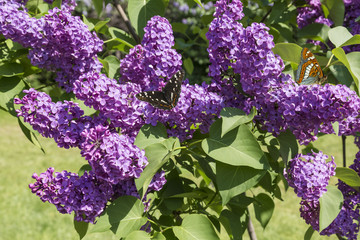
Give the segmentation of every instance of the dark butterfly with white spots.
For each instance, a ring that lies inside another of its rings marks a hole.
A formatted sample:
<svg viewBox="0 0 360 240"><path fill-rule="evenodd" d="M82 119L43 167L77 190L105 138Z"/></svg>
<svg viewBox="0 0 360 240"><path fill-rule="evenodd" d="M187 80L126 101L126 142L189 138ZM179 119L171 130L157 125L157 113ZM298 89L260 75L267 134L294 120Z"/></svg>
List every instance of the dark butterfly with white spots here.
<svg viewBox="0 0 360 240"><path fill-rule="evenodd" d="M181 85L185 74L184 70L181 70L176 73L173 76L167 83L163 88L162 91L149 91L138 93L136 96L139 100L144 101L149 103L155 107L161 109L170 110L175 107L179 99L179 98L181 91Z"/></svg>
<svg viewBox="0 0 360 240"><path fill-rule="evenodd" d="M304 85L308 85L316 83L321 84L326 81L327 77L325 76L324 75L319 63L309 49L305 47L302 51L301 54L301 60L298 68L296 74L296 79L299 84Z"/></svg>

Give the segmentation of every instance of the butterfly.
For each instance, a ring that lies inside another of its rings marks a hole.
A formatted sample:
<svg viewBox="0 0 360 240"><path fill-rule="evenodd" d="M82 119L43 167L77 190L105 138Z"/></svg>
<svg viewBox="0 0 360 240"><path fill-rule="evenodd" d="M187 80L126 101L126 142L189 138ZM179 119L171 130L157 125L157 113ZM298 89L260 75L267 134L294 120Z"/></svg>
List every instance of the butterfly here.
<svg viewBox="0 0 360 240"><path fill-rule="evenodd" d="M181 84L185 74L184 70L181 70L176 73L173 76L167 83L163 88L162 91L147 91L139 93L136 96L139 100L144 101L149 103L155 107L161 109L170 110L175 107L179 99L179 98L181 91Z"/></svg>
<svg viewBox="0 0 360 240"><path fill-rule="evenodd" d="M301 60L296 73L296 80L299 84L304 85L309 85L315 83L321 84L321 83L325 82L327 78L323 73L318 61L316 60L315 56L311 53L309 49L305 47L302 51L301 54Z"/></svg>

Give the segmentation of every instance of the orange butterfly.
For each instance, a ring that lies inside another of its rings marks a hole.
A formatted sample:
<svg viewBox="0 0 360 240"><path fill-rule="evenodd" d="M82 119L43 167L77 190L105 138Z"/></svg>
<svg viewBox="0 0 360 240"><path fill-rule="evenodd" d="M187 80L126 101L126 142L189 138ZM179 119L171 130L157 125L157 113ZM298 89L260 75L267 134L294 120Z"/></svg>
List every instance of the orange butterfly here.
<svg viewBox="0 0 360 240"><path fill-rule="evenodd" d="M304 85L308 85L316 83L320 84L326 81L327 77L325 76L324 75L319 63L309 49L305 47L302 51L301 54L301 60L296 73L296 80L299 84Z"/></svg>

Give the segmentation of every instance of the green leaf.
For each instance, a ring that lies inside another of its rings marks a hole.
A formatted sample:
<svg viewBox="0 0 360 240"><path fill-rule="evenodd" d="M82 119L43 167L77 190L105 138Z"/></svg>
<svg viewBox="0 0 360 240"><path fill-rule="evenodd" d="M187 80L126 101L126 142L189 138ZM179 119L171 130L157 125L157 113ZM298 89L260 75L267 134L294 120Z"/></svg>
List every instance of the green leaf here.
<svg viewBox="0 0 360 240"><path fill-rule="evenodd" d="M145 153L149 163L145 168L138 179L135 179L135 183L140 195L140 196L144 196L151 181L153 177L165 162L166 163L173 154L173 153L172 149L171 151L162 143L155 143L145 148ZM169 143L172 139L168 139Z"/></svg>
<svg viewBox="0 0 360 240"><path fill-rule="evenodd" d="M76 221L74 218L74 227L79 236L80 240L81 239L86 235L88 229L89 223L81 221Z"/></svg>
<svg viewBox="0 0 360 240"><path fill-rule="evenodd" d="M208 218L206 216L198 214L193 214L186 216L183 220L181 226L177 226L173 227L173 231L176 237L180 240L197 240L201 239L212 240L216 240L220 239L217 235L212 224Z"/></svg>
<svg viewBox="0 0 360 240"><path fill-rule="evenodd" d="M345 55L345 53L343 49L339 47L334 49L333 48L332 52L338 59L340 61L343 63L350 73L358 89L359 89L359 79L353 72L350 64L347 57L348 57L349 53L348 55ZM353 65L357 62L356 59L356 53L354 56L354 57L352 65ZM358 66L353 66L357 69L358 69ZM355 53L357 52L353 52Z"/></svg>
<svg viewBox="0 0 360 240"><path fill-rule="evenodd" d="M343 0L326 0L328 1L324 1L324 3L329 11L329 13L327 17L325 18L329 18L334 22L335 26L342 26L343 24L344 18L345 8Z"/></svg>
<svg viewBox="0 0 360 240"><path fill-rule="evenodd" d="M173 31L174 32L183 33L181 34L186 34L186 30L188 29L188 25L182 23L176 22L175 23L171 23Z"/></svg>
<svg viewBox="0 0 360 240"><path fill-rule="evenodd" d="M166 129L164 125L158 122L156 126L149 125L149 124L142 126L135 140L135 145L137 145L140 149L144 149L148 146L156 143L160 143L164 142L167 138L167 133Z"/></svg>
<svg viewBox="0 0 360 240"><path fill-rule="evenodd" d="M89 164L85 164L79 169L78 174L80 176L81 176L86 172L84 171L88 171L88 172L92 170L91 166Z"/></svg>
<svg viewBox="0 0 360 240"><path fill-rule="evenodd" d="M304 240L317 240L319 237L319 233L316 231L315 231L310 225L306 232L304 236Z"/></svg>
<svg viewBox="0 0 360 240"><path fill-rule="evenodd" d="M23 75L24 71L22 64L13 62L14 63L0 63L0 76L9 77L21 75Z"/></svg>
<svg viewBox="0 0 360 240"><path fill-rule="evenodd" d="M284 162L286 163L295 156L298 152L298 145L295 137L291 131L289 130L286 131L281 133L277 138L278 142L279 140L280 148L280 154Z"/></svg>
<svg viewBox="0 0 360 240"><path fill-rule="evenodd" d="M300 38L309 38L309 39L321 41L321 42L326 43L326 42L328 38L328 32L330 29L330 27L324 24L315 23L311 23L313 24L310 24L300 30L299 29L298 36Z"/></svg>
<svg viewBox="0 0 360 240"><path fill-rule="evenodd" d="M192 61L191 58L186 58L183 63L184 63L185 70L191 75L194 69L194 66Z"/></svg>
<svg viewBox="0 0 360 240"><path fill-rule="evenodd" d="M110 55L105 58L106 59L101 60L99 59L100 61L103 65L106 71L108 77L114 79L116 75L119 75L120 63L119 59L115 56L114 55Z"/></svg>
<svg viewBox="0 0 360 240"><path fill-rule="evenodd" d="M319 224L319 232L320 232L330 225L337 216L339 213L342 207L343 201L343 196L341 192L337 187L328 185L330 186L327 186L327 192L326 192L320 197L319 201L320 205Z"/></svg>
<svg viewBox="0 0 360 240"><path fill-rule="evenodd" d="M117 40L118 41L122 42L130 48L133 48L136 43L134 39L130 37L128 33L121 29L113 27L109 27L109 29L108 30L112 38Z"/></svg>
<svg viewBox="0 0 360 240"><path fill-rule="evenodd" d="M98 16L100 16L103 9L103 0L92 0L93 3Z"/></svg>
<svg viewBox="0 0 360 240"><path fill-rule="evenodd" d="M110 22L111 19L109 18L104 19L106 20L100 20L95 23L95 28L94 28L97 33L105 33L108 29L107 25L105 25L109 22Z"/></svg>
<svg viewBox="0 0 360 240"><path fill-rule="evenodd" d="M87 19L85 15L82 15L83 21L87 26L90 32L91 31L94 29L95 25Z"/></svg>
<svg viewBox="0 0 360 240"><path fill-rule="evenodd" d="M348 69L343 65L331 65L329 68L332 74L340 83L345 85L348 87L350 87L353 82L353 79Z"/></svg>
<svg viewBox="0 0 360 240"><path fill-rule="evenodd" d="M224 224L224 220L226 220L226 225L228 225L231 231L230 231L232 236L234 240L242 240L242 236L247 228L247 223L248 219L245 208L242 213L243 214L238 214L237 212L233 211L229 211L228 209L224 209L221 213L220 217L220 221Z"/></svg>
<svg viewBox="0 0 360 240"><path fill-rule="evenodd" d="M336 170L336 174L335 176L348 185L352 187L360 187L360 178L356 171L353 170L353 169L342 167L337 167Z"/></svg>
<svg viewBox="0 0 360 240"><path fill-rule="evenodd" d="M256 219L260 222L261 226L265 229L265 228L269 222L273 214L275 206L273 199L266 194L264 193L259 193L255 198L254 204L254 208Z"/></svg>
<svg viewBox="0 0 360 240"><path fill-rule="evenodd" d="M150 240L151 238L149 234L147 232L138 230L139 231L134 231L128 235L126 236L125 240Z"/></svg>
<svg viewBox="0 0 360 240"><path fill-rule="evenodd" d="M36 146L40 148L43 153L45 153L45 151L42 147L41 144L34 133L32 132L35 131L30 128L32 127L27 127L28 124L23 123L20 119L18 119L18 123L21 129L24 134L28 139L31 142Z"/></svg>
<svg viewBox="0 0 360 240"><path fill-rule="evenodd" d="M100 217L95 225L91 226L92 227L89 233L98 232L102 232L110 230L118 237L125 237L132 232L140 229L142 225L146 224L147 218L142 217L144 210L144 206L140 200L135 197L131 196L122 196L110 204L107 208L105 214Z"/></svg>
<svg viewBox="0 0 360 240"><path fill-rule="evenodd" d="M280 20L282 15L283 15L285 10L287 9L287 5L288 5L286 1L275 1L271 12L268 20L267 23L271 24Z"/></svg>
<svg viewBox="0 0 360 240"><path fill-rule="evenodd" d="M353 36L345 27L341 26L337 27L330 29L328 33L329 39L336 47L340 47L346 42L352 38Z"/></svg>
<svg viewBox="0 0 360 240"><path fill-rule="evenodd" d="M129 0L128 3L128 12L130 20L133 26L140 37L142 37L144 33L143 29L146 25L148 20L150 20L152 16L158 15L163 16L165 11L165 6L163 1L161 0Z"/></svg>
<svg viewBox="0 0 360 240"><path fill-rule="evenodd" d="M195 2L203 8L204 8L204 7L201 2L200 0L194 0L194 2Z"/></svg>
<svg viewBox="0 0 360 240"><path fill-rule="evenodd" d="M207 197L209 195L203 191L197 190L192 190L194 191L184 193L176 194L171 196L171 198L188 198L199 199L203 199Z"/></svg>
<svg viewBox="0 0 360 240"><path fill-rule="evenodd" d="M219 162L217 162L216 167L216 180L219 191L222 198L222 203L224 206L228 202L234 197L244 192L259 183L262 178L266 172L265 170L260 170L248 167L241 166L233 166Z"/></svg>
<svg viewBox="0 0 360 240"><path fill-rule="evenodd" d="M294 63L299 64L301 55L301 51L302 49L299 45L292 43L277 43L279 44L275 44L275 47L271 50L276 54L277 54L285 61L291 62Z"/></svg>
<svg viewBox="0 0 360 240"><path fill-rule="evenodd" d="M360 78L360 52L352 52L347 54L346 53L347 60L348 60L352 75L356 78L356 80L354 79L356 82L355 82L357 85L358 87L358 83Z"/></svg>
<svg viewBox="0 0 360 240"><path fill-rule="evenodd" d="M166 240L165 236L160 232L155 232L152 237L151 239L154 240Z"/></svg>
<svg viewBox="0 0 360 240"><path fill-rule="evenodd" d="M220 136L222 135L221 128L222 119L218 119L218 120L214 122L210 128L210 137L203 140L202 143L202 147L205 153L216 160L221 162L235 166L248 166L257 169L267 169L269 166L267 160L256 139L246 125L242 125L234 129L227 133L222 137Z"/></svg>
<svg viewBox="0 0 360 240"><path fill-rule="evenodd" d="M222 124L221 137L225 136L224 135L242 124L247 123L253 120L253 119L256 114L256 110L257 109L253 108L248 116L247 114L241 110L237 108L232 108L228 107L222 109L220 115L222 118Z"/></svg>
<svg viewBox="0 0 360 240"><path fill-rule="evenodd" d="M339 133L339 122L333 122L331 123L333 128L333 129L335 133L335 135L337 135L338 137Z"/></svg>
<svg viewBox="0 0 360 240"><path fill-rule="evenodd" d="M4 108L5 109L10 109L13 101L14 97L21 93L25 88L25 84L24 83L20 78L16 77L12 77L8 78L0 78L0 106Z"/></svg>

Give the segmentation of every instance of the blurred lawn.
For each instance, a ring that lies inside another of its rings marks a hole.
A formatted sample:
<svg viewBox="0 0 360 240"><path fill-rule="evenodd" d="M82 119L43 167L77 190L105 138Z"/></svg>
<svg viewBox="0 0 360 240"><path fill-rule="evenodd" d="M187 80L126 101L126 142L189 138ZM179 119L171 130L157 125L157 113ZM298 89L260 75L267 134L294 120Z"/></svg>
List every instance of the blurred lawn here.
<svg viewBox="0 0 360 240"><path fill-rule="evenodd" d="M73 216L59 214L54 206L40 201L38 197L31 193L28 184L34 182L31 177L34 172L39 174L45 171L49 167L54 167L57 172L64 170L75 172L86 162L80 155L78 149L59 149L52 140L38 137L45 150L46 154L29 142L22 133L17 123L17 119L0 110L0 171L2 176L0 184L0 240L45 239L79 239L73 227ZM308 227L300 217L298 209L300 200L291 189L283 195L284 201L275 200L276 207L275 212L267 228L263 231L252 213L252 218L256 231L259 240L303 239L304 234ZM333 135L323 137L314 143L315 147L327 154L335 157L338 166L342 166L342 151L341 138ZM351 164L357 151L356 147L353 143L353 138L347 138L347 165ZM112 235L92 234L84 239L115 239ZM319 239L338 239L335 237L322 237ZM246 233L244 239L249 239Z"/></svg>

